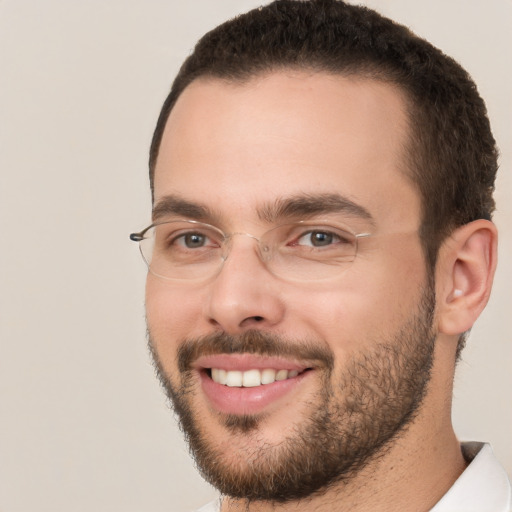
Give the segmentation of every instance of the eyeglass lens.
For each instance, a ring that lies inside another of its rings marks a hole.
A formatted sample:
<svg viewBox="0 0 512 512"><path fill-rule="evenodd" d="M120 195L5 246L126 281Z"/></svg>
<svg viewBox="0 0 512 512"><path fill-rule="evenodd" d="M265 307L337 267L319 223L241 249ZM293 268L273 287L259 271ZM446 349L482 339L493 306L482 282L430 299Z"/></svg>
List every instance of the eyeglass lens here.
<svg viewBox="0 0 512 512"><path fill-rule="evenodd" d="M141 252L152 273L163 278L184 280L189 279L204 279L214 276L222 267L224 260L228 257L238 235L247 236L256 240L255 246L269 271L282 278L293 280L317 280L334 276L344 269L356 257L358 236L342 225L324 225L320 223L302 222L277 226L258 238L245 233L225 234L214 226L193 221L173 221L157 224L147 229L140 243Z"/></svg>

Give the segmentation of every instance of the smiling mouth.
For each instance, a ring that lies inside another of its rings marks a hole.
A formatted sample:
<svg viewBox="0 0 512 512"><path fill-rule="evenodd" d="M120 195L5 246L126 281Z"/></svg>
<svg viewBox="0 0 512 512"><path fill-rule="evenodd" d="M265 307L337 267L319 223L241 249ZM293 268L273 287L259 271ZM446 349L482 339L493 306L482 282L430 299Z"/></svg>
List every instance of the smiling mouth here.
<svg viewBox="0 0 512 512"><path fill-rule="evenodd" d="M269 368L261 370L259 369L251 369L244 371L232 370L228 370L220 368L211 368L206 370L207 374L214 382L228 387L247 388L255 387L272 384L279 381L283 381L297 377L307 371L311 371L311 368L307 368L301 371L282 369L278 370Z"/></svg>
<svg viewBox="0 0 512 512"><path fill-rule="evenodd" d="M195 364L195 369L199 377L204 395L208 403L214 410L224 413L235 415L248 415L259 414L283 400L292 393L297 393L298 389L303 389L304 382L309 381L308 377L314 373L315 367L311 362L306 363L275 357L251 354L217 354L200 357Z"/></svg>

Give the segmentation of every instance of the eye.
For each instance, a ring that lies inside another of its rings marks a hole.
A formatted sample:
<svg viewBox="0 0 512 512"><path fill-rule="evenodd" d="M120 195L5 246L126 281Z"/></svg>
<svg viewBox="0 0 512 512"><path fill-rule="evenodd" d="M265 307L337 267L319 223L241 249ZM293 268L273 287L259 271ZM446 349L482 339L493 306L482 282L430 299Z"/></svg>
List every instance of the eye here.
<svg viewBox="0 0 512 512"><path fill-rule="evenodd" d="M199 233L190 233L188 234L182 235L176 238L175 241L177 243L191 249L197 248L205 246L208 240L206 236Z"/></svg>
<svg viewBox="0 0 512 512"><path fill-rule="evenodd" d="M181 264L193 262L197 263L205 258L214 257L223 243L223 235L221 231L217 232L213 226L203 225L196 223L184 221L176 221L159 224L154 227L154 243L152 249L150 258L154 259L162 258L158 261L170 261Z"/></svg>
<svg viewBox="0 0 512 512"><path fill-rule="evenodd" d="M197 249L209 247L213 247L217 245L214 240L207 235L203 233L199 232L190 232L186 233L178 234L173 237L171 242L173 245L177 245L182 248L191 249Z"/></svg>
<svg viewBox="0 0 512 512"><path fill-rule="evenodd" d="M296 244L297 245L315 247L325 247L333 244L342 243L343 241L340 236L330 231L324 230L313 230L307 232L303 234L297 239Z"/></svg>

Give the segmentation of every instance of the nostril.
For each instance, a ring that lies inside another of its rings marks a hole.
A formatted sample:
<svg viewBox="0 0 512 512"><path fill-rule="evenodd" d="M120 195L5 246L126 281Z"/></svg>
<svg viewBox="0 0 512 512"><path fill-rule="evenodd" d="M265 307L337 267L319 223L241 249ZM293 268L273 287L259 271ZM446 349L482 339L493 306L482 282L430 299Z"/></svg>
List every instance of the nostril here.
<svg viewBox="0 0 512 512"><path fill-rule="evenodd" d="M264 318L260 316L254 316L253 319L254 320L257 322L260 322L264 320Z"/></svg>

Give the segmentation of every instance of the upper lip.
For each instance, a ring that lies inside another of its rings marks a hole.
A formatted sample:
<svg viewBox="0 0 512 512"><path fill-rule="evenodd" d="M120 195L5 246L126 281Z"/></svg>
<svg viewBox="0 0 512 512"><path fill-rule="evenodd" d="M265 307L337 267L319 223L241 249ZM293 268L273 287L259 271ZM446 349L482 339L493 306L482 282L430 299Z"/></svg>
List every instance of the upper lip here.
<svg viewBox="0 0 512 512"><path fill-rule="evenodd" d="M264 369L287 370L295 370L300 372L313 366L305 362L300 362L284 358L245 353L243 354L220 354L201 356L193 363L192 367L199 370L203 369L218 368L230 371L245 371L253 369L266 370Z"/></svg>

